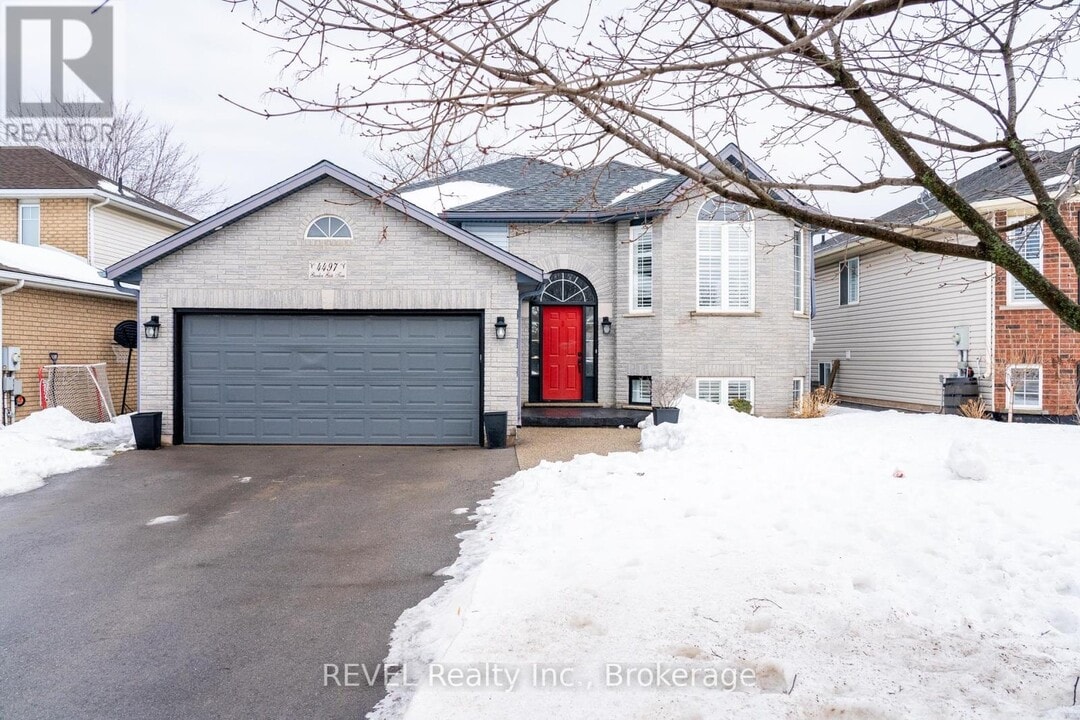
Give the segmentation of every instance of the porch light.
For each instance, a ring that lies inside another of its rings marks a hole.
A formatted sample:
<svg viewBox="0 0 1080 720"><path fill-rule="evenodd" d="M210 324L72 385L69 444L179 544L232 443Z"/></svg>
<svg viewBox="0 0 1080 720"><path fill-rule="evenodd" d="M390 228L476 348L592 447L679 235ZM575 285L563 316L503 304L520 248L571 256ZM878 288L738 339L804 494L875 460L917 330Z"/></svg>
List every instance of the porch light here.
<svg viewBox="0 0 1080 720"><path fill-rule="evenodd" d="M495 333L497 339L501 340L506 338L507 328L507 324L504 316L498 316L495 323Z"/></svg>
<svg viewBox="0 0 1080 720"><path fill-rule="evenodd" d="M161 324L157 315L152 315L149 321L145 322L143 325L145 333L145 337L149 339L158 339L160 332Z"/></svg>
<svg viewBox="0 0 1080 720"><path fill-rule="evenodd" d="M610 335L612 330L612 323L610 317L604 316L601 322L601 326L603 335Z"/></svg>

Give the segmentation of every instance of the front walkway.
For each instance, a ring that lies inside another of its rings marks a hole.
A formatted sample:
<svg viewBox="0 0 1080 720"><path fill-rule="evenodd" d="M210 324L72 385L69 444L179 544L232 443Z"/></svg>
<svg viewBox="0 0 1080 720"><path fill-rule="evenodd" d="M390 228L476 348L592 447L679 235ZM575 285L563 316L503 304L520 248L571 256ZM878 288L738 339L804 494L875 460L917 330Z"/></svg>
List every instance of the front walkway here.
<svg viewBox="0 0 1080 720"><path fill-rule="evenodd" d="M591 453L603 455L615 452L637 452L640 448L640 431L636 428L591 428L523 427L518 429L516 449L519 467L523 470L537 466L542 460L555 461L571 460L575 455Z"/></svg>

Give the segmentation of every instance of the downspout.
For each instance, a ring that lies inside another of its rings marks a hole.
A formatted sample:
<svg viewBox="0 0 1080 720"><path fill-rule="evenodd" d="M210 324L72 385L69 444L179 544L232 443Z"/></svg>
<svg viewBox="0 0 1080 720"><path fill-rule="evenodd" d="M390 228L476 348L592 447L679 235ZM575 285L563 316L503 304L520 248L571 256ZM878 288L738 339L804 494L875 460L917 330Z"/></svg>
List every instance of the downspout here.
<svg viewBox="0 0 1080 720"><path fill-rule="evenodd" d="M25 286L25 280L20 279L14 285L0 290L0 346L4 345L3 324L3 296L19 291ZM14 395L12 394L11 401L10 414L9 415L8 399L7 394L3 392L0 396L3 400L0 403L0 424L5 425L9 424L9 419L14 420Z"/></svg>
<svg viewBox="0 0 1080 720"><path fill-rule="evenodd" d="M91 265L96 267L95 262L96 232L95 233L94 210L108 205L113 201L107 197L99 203L88 205L88 261Z"/></svg>

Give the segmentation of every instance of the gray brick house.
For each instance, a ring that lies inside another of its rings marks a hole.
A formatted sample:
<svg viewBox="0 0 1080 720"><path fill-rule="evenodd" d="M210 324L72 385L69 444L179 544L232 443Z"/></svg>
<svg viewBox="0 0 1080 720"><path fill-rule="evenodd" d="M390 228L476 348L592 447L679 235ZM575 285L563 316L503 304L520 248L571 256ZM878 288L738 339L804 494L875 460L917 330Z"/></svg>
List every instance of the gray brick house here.
<svg viewBox="0 0 1080 720"><path fill-rule="evenodd" d="M140 410L164 412L164 432L173 442L471 444L481 442L481 413L506 410L513 429L525 404L649 406L651 378L686 376L690 394L719 402L745 396L762 415L784 415L806 382L809 359L809 237L790 222L705 197L677 177L616 163L579 172L536 161L513 158L391 193L325 161L107 268L109 279L140 282L139 322L158 323L158 337L144 340L139 354ZM761 170L731 146L731 161L759 174Z"/></svg>

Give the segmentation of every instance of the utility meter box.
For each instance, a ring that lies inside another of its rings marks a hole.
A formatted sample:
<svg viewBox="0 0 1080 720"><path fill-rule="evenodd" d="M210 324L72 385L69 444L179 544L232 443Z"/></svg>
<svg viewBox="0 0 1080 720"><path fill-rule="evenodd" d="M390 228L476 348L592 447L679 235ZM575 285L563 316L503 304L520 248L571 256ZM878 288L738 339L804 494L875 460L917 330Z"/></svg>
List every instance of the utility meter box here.
<svg viewBox="0 0 1080 720"><path fill-rule="evenodd" d="M954 328L953 341L958 351L967 351L970 349L969 344L969 326L956 326Z"/></svg>
<svg viewBox="0 0 1080 720"><path fill-rule="evenodd" d="M7 372L15 372L20 370L21 366L21 348L12 346L5 346L0 351L0 370Z"/></svg>
<svg viewBox="0 0 1080 720"><path fill-rule="evenodd" d="M0 381L0 388L2 388L3 393L8 393L16 395L21 395L23 391L23 381L15 379L12 375L4 375Z"/></svg>

